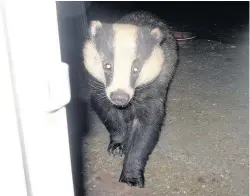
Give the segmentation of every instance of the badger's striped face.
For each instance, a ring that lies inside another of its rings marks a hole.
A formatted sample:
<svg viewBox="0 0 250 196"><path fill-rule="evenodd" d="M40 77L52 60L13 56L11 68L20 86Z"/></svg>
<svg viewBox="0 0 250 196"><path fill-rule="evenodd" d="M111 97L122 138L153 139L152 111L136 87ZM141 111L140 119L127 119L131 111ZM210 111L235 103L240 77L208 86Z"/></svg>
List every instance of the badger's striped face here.
<svg viewBox="0 0 250 196"><path fill-rule="evenodd" d="M83 51L84 57L84 64L88 72L94 77L106 86L106 94L109 99L114 105L123 106L127 105L133 97L134 93L136 87L152 82L160 73L164 60L164 54L160 46L160 43L162 39L162 34L160 30L156 28L157 29L140 28L136 26L127 24L104 24L98 21L92 21L90 31L91 39L85 43Z"/></svg>

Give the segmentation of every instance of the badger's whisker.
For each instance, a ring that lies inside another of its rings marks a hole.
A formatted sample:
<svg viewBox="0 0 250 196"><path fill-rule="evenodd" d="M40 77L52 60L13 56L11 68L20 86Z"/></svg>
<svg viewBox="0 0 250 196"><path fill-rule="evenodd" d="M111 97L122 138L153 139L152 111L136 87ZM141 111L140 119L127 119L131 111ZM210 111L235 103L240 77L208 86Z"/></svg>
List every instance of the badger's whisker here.
<svg viewBox="0 0 250 196"><path fill-rule="evenodd" d="M90 87L96 90L100 90L103 91L104 89L104 88L96 86L94 86L91 84L89 84Z"/></svg>
<svg viewBox="0 0 250 196"><path fill-rule="evenodd" d="M104 87L99 85L95 85L95 87L101 88L105 88ZM91 83L87 83L92 86L95 84Z"/></svg>
<svg viewBox="0 0 250 196"><path fill-rule="evenodd" d="M93 80L91 80L91 83L94 83L98 85L99 86L103 87L105 86L101 83L97 81Z"/></svg>
<svg viewBox="0 0 250 196"><path fill-rule="evenodd" d="M144 105L140 103L135 100L134 103L134 104L139 106L143 108L147 111L148 111L148 108Z"/></svg>
<svg viewBox="0 0 250 196"><path fill-rule="evenodd" d="M104 100L108 98L104 95L104 96L99 97L99 100Z"/></svg>
<svg viewBox="0 0 250 196"><path fill-rule="evenodd" d="M134 99L142 101L143 99L139 97L135 96L134 95Z"/></svg>

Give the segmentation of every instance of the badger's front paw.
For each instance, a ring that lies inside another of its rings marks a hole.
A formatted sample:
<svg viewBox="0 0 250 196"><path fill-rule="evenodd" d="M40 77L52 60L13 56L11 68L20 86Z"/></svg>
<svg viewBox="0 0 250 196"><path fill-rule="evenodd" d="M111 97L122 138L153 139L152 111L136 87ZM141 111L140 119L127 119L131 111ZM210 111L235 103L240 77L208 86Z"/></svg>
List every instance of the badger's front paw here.
<svg viewBox="0 0 250 196"><path fill-rule="evenodd" d="M134 186L142 188L144 188L144 176L143 172L135 171L137 172L131 171L127 172L123 171L122 172L120 176L119 182L123 183L127 183L130 186Z"/></svg>
<svg viewBox="0 0 250 196"><path fill-rule="evenodd" d="M109 155L113 155L114 156L118 155L122 157L123 153L123 147L121 143L116 143L111 141L109 144L108 149L107 148Z"/></svg>

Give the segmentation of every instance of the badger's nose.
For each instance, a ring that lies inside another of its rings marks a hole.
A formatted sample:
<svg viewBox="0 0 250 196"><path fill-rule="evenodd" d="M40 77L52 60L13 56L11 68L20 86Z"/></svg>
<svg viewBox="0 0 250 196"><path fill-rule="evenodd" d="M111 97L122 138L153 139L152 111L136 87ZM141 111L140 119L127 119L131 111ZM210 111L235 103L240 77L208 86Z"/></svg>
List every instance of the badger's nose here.
<svg viewBox="0 0 250 196"><path fill-rule="evenodd" d="M113 103L114 104L119 106L123 106L127 104L128 104L129 100L130 100L130 96L124 91L122 90L118 90L116 91L115 91L110 94L110 98Z"/></svg>

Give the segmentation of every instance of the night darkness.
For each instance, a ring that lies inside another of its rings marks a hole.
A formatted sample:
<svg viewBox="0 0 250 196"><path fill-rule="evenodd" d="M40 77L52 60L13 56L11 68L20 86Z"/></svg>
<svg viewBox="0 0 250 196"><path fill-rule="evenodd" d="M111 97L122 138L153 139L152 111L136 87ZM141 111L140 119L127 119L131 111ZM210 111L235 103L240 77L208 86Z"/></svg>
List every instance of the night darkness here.
<svg viewBox="0 0 250 196"><path fill-rule="evenodd" d="M241 25L249 25L249 2L219 2L221 1L213 2L191 2L193 1L187 2L169 2L165 1L145 2L117 2L93 2L92 6L89 7L89 11L96 14L88 16L91 18L94 18L100 15L102 19L106 19L105 15L112 20L114 20L126 13L137 10L146 10L151 12L157 15L165 20L170 25L174 27L179 31L189 31L193 32L200 38L214 39L226 42L233 43L237 41L237 36L232 38L232 29L236 29L242 27ZM96 12L93 10L99 10Z"/></svg>

